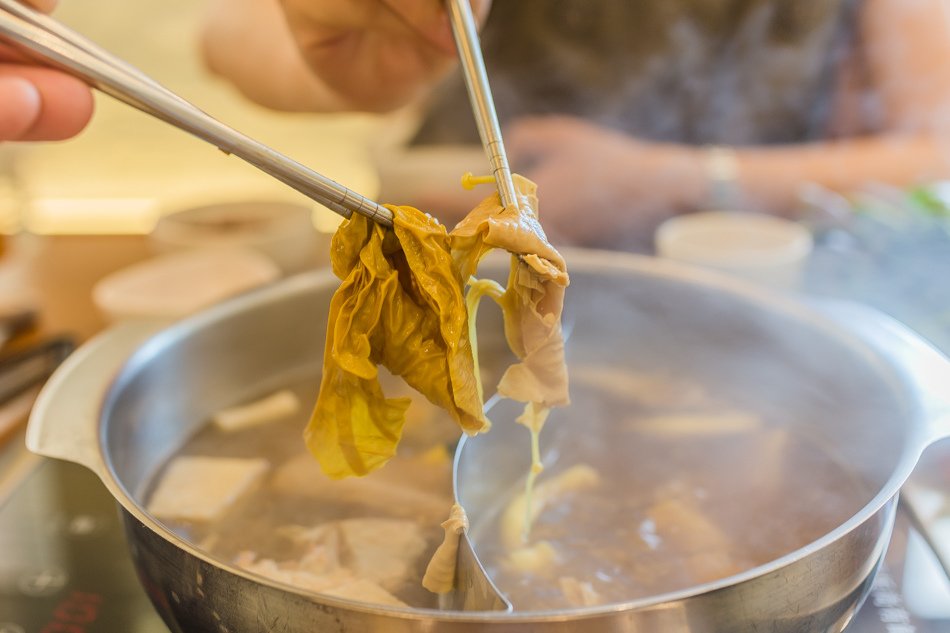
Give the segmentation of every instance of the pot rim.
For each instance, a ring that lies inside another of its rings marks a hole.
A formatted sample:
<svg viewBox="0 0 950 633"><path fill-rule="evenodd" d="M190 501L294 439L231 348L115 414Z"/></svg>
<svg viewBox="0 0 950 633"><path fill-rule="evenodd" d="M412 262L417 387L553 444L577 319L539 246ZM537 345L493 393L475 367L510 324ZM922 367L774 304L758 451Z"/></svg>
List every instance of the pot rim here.
<svg viewBox="0 0 950 633"><path fill-rule="evenodd" d="M912 472L927 441L919 427L908 436L894 470L872 499L847 520L821 537L776 559L734 575L678 590L632 600L589 607L538 611L444 611L440 609L386 606L339 598L305 590L255 574L215 558L173 532L144 509L117 476L105 447L103 425L125 383L169 340L176 340L212 324L224 317L260 303L262 299L272 300L284 295L292 295L316 285L339 282L328 268L300 274L244 294L179 321L162 330L142 344L124 364L104 394L97 424L99 458L103 466L102 479L108 489L123 508L144 526L178 548L208 564L250 581L338 608L409 620L437 620L460 623L504 622L521 624L597 618L626 611L643 610L681 601L728 588L774 573L809 556L839 540L870 519L898 494L900 488ZM695 284L698 279L704 287L718 289L754 304L768 304L782 313L832 333L847 344L884 361L881 354L804 303L763 289L747 282L685 264L640 255L583 249L562 249L573 269L594 266L619 271L626 270L643 272L675 282ZM455 456L457 460L466 439L463 433Z"/></svg>

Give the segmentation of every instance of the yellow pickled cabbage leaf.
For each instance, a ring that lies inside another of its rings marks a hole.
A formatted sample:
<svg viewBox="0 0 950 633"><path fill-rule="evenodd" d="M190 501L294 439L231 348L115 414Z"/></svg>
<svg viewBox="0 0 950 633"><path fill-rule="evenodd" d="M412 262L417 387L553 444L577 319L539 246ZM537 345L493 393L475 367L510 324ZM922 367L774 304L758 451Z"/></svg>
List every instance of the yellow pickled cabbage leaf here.
<svg viewBox="0 0 950 633"><path fill-rule="evenodd" d="M497 387L501 395L526 403L525 414L517 420L532 430L533 457L537 459L537 435L550 407L569 404L561 323L563 299L568 277L564 260L547 241L538 221L535 183L515 176L520 208L502 208L496 193L482 202L449 234L436 220L411 207L387 206L395 213L392 230L355 215L341 225L330 246L333 272L343 281L331 302L322 381L316 406L305 434L307 445L330 477L363 475L383 465L395 452L403 428L408 399L386 399L378 382L377 367L381 364L450 413L464 431L473 435L491 426L483 414L475 344L464 293L467 282L475 289L470 297L472 325L477 297L489 293L504 310L506 339L520 362L508 368ZM508 287L495 291L473 277L482 258L495 247L513 253Z"/></svg>
<svg viewBox="0 0 950 633"><path fill-rule="evenodd" d="M340 226L331 243L331 261L335 274L343 280L331 302L322 379L317 403L305 434L306 443L329 477L365 474L383 465L394 453L403 429L408 398L386 399L378 382L377 365L383 365L451 414L465 432L474 433L488 429L477 387L461 280L451 258L445 227L412 207L389 207L394 213L394 229L386 229L357 214Z"/></svg>

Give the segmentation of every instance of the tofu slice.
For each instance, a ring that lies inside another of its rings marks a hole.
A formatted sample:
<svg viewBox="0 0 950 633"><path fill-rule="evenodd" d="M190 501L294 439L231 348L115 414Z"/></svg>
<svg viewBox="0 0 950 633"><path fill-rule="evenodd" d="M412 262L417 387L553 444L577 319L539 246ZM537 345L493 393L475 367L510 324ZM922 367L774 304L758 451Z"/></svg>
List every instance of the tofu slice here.
<svg viewBox="0 0 950 633"><path fill-rule="evenodd" d="M255 401L242 405L224 409L216 413L213 418L213 422L218 429L227 432L235 432L264 424L288 417L300 410L300 401L292 391L285 389Z"/></svg>
<svg viewBox="0 0 950 633"><path fill-rule="evenodd" d="M680 406L709 406L713 401L702 385L689 382L679 377L635 371L616 366L602 365L575 364L571 366L570 376L572 383L596 390L610 397L625 401L635 406L653 409L661 409L667 407L672 403L676 403Z"/></svg>
<svg viewBox="0 0 950 633"><path fill-rule="evenodd" d="M246 570L276 581L295 587L315 592L324 592L354 580L351 571L341 568L319 574L300 569L295 562L278 562L268 558L258 559L254 552L242 552L235 560L235 564Z"/></svg>
<svg viewBox="0 0 950 633"><path fill-rule="evenodd" d="M697 412L684 412L662 413L637 417L626 420L623 426L629 430L660 438L679 439L686 437L711 437L749 433L761 430L764 424L759 417L751 413L740 411L699 411Z"/></svg>
<svg viewBox="0 0 950 633"><path fill-rule="evenodd" d="M148 512L159 519L201 522L209 522L219 518L242 496L258 484L268 469L268 462L263 459L219 458L196 456L183 456L175 459L168 466L160 482L151 497L147 507Z"/></svg>

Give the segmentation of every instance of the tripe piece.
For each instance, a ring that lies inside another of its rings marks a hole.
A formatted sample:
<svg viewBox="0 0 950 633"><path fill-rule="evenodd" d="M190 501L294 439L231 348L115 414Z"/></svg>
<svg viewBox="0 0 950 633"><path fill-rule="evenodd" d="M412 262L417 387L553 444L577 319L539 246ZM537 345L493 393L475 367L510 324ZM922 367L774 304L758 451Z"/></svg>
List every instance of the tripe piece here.
<svg viewBox="0 0 950 633"><path fill-rule="evenodd" d="M226 458L192 456L183 456L175 459L170 463L150 499L147 508L149 513L160 519L200 522L209 522L221 517L230 506L259 482L269 468L268 462L262 459Z"/></svg>
<svg viewBox="0 0 950 633"><path fill-rule="evenodd" d="M684 560L694 582L703 583L726 577L741 571L730 551L732 544L724 532L699 509L684 499L670 497L660 501L649 508L646 514L654 521L656 533L671 552L677 552Z"/></svg>
<svg viewBox="0 0 950 633"><path fill-rule="evenodd" d="M340 540L339 533L335 525L331 523L327 523L308 528L297 526L288 526L278 529L278 533L282 534L296 543L308 546L307 550L296 562L296 568L313 574L322 575L334 572L342 567L341 563Z"/></svg>
<svg viewBox="0 0 950 633"><path fill-rule="evenodd" d="M521 573L544 574L550 571L560 561L557 552L552 544L544 539L533 544L524 546L511 551L506 559L508 564Z"/></svg>
<svg viewBox="0 0 950 633"><path fill-rule="evenodd" d="M469 527L468 520L464 510L459 504L453 504L449 518L440 524L444 531L444 538L431 559L426 569L422 582L423 587L431 592L438 594L448 593L454 588L456 571L457 556L459 544L462 535Z"/></svg>
<svg viewBox="0 0 950 633"><path fill-rule="evenodd" d="M274 580L300 588L318 592L322 592L332 587L352 581L354 577L351 571L341 567L336 567L320 570L307 569L302 567L297 560L285 561L278 561L268 558L259 558L255 552L242 550L234 560L234 564L241 568Z"/></svg>
<svg viewBox="0 0 950 633"><path fill-rule="evenodd" d="M417 522L397 519L376 518L344 519L338 522L343 550L343 564L358 577L373 581L388 590L397 588L410 578L412 568L428 545Z"/></svg>
<svg viewBox="0 0 950 633"><path fill-rule="evenodd" d="M568 386L561 326L564 292L569 283L565 260L548 241L539 223L537 189L535 183L515 174L514 181L519 197L518 208L502 208L497 193L485 199L457 225L450 235L452 250L462 278L466 281L476 274L479 262L490 251L496 248L512 252L512 263L507 288L499 301L504 313L506 339L520 362L508 368L498 385L500 395L525 403L533 403L544 408L569 405Z"/></svg>
<svg viewBox="0 0 950 633"><path fill-rule="evenodd" d="M363 578L358 578L348 582L326 589L321 592L326 595L357 601L390 606L409 607L406 603L400 600L374 582Z"/></svg>
<svg viewBox="0 0 950 633"><path fill-rule="evenodd" d="M227 432L234 432L275 421L292 415L298 411L300 407L299 398L291 391L285 389L255 401L246 404L228 408L218 411L213 417L213 422L218 429Z"/></svg>
<svg viewBox="0 0 950 633"><path fill-rule="evenodd" d="M561 320L565 290L569 283L565 261L547 240L539 221L536 184L516 174L513 179L518 195L517 206L502 208L498 194L484 200L457 225L450 235L454 257L464 279L473 280L480 260L491 250L498 247L511 253L511 265L506 289L502 289L494 282L483 280L472 281L467 302L470 318L470 336L477 355L474 321L479 296L490 295L503 309L505 335L509 346L520 361L507 369L498 384L498 394L525 404L524 413L515 420L530 431L531 465L525 486L525 508L529 506L536 477L543 471L539 448L539 437L550 408L569 405L568 381ZM532 522L527 516L523 523L523 538L527 540Z"/></svg>
<svg viewBox="0 0 950 633"><path fill-rule="evenodd" d="M603 599L590 582L582 582L573 577L565 576L560 578L558 583L565 598L570 604L576 607L580 607L595 606L603 603Z"/></svg>
<svg viewBox="0 0 950 633"><path fill-rule="evenodd" d="M344 568L337 568L318 573L304 568L293 561L277 562L271 559L258 559L253 552L242 552L235 561L239 567L273 580L301 589L336 597L368 603L392 606L409 606L371 580L355 577L352 571Z"/></svg>

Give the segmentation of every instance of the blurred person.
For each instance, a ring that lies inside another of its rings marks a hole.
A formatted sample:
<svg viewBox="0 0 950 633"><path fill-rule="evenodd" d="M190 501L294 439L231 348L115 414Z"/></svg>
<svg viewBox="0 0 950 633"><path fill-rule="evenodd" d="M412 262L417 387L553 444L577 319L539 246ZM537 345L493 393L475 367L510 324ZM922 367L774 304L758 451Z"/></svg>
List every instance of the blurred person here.
<svg viewBox="0 0 950 633"><path fill-rule="evenodd" d="M93 100L90 88L77 79L55 70L38 66L13 49L0 43L0 141L26 141L59 140L71 137L79 133L91 118L93 109ZM55 0L32 0L28 3L45 12L51 11L55 6Z"/></svg>
<svg viewBox="0 0 950 633"><path fill-rule="evenodd" d="M902 186L947 175L948 165L941 137L950 110L950 26L947 0L653 0L645 3L580 0L497 0L472 3L483 23L482 43L512 168L538 182L543 223L552 238L562 243L623 248L644 248L658 223L674 214L726 205L787 215L795 212L802 183L816 183L842 193L874 181ZM451 73L456 53L442 0L214 0L205 34L204 51L210 69L229 78L245 95L267 106L288 110L358 110L382 113L425 98L428 115L414 139L419 144L478 142L462 82ZM449 223L452 200L427 200L425 207Z"/></svg>

